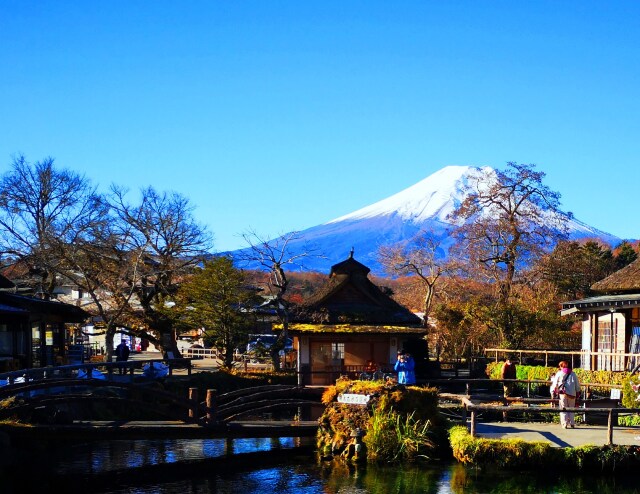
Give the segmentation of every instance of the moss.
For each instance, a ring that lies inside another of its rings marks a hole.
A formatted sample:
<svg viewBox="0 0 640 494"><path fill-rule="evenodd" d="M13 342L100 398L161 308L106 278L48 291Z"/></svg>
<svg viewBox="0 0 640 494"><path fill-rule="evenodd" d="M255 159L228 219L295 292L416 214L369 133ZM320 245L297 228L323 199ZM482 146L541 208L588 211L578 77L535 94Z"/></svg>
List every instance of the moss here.
<svg viewBox="0 0 640 494"><path fill-rule="evenodd" d="M386 334L401 333L413 333L420 334L424 333L424 328L420 327L390 326L390 325L348 324L322 324L300 323L291 323L287 328L291 331L302 333L324 333L328 332L333 333L382 333ZM282 329L282 325L275 324L273 329L278 330Z"/></svg>
<svg viewBox="0 0 640 494"><path fill-rule="evenodd" d="M324 454L340 455L352 441L351 433L358 428L365 432L365 441L368 461L404 461L420 458L427 459L440 447L438 428L445 430L442 426L445 422L439 412L437 390L433 388L423 388L415 386L402 387L395 385L388 385L381 381L353 381L346 379L339 379L334 386L328 388L323 395L323 402L327 407L319 420L320 426L317 438L318 450ZM344 393L370 395L370 400L367 405L350 405L338 403L337 396Z"/></svg>

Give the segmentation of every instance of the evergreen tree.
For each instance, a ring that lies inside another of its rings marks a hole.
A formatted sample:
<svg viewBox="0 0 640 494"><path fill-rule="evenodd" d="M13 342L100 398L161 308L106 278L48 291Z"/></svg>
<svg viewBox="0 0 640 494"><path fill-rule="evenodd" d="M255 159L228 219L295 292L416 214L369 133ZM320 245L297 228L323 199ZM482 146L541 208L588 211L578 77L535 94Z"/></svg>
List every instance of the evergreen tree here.
<svg viewBox="0 0 640 494"><path fill-rule="evenodd" d="M233 266L232 260L226 257L218 257L205 263L203 268L198 270L190 279L179 288L177 313L183 315L183 323L205 329L205 337L213 341L216 347L222 349L224 365L228 368L232 366L234 349L247 340L247 335L251 328L250 308L255 301L255 292L249 288L245 274Z"/></svg>

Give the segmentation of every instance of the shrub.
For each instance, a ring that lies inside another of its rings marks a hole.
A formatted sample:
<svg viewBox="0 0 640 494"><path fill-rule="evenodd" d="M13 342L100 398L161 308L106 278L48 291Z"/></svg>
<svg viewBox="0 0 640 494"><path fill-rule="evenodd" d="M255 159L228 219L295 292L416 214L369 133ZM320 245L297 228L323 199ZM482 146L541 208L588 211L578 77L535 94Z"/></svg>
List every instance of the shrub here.
<svg viewBox="0 0 640 494"><path fill-rule="evenodd" d="M577 368L573 370L582 384L589 383L591 390L608 394L611 388L607 387L598 387L597 384L615 385L623 387L623 405L629 407L633 407L625 404L624 397L632 395L634 400L639 394L636 392L630 393L625 391L624 387L632 378L629 372L615 371L594 371ZM524 380L539 380L550 381L551 377L556 373L558 369L553 367L518 365L516 367L517 379ZM487 366L486 370L487 376L491 379L500 379L503 362L490 362Z"/></svg>
<svg viewBox="0 0 640 494"><path fill-rule="evenodd" d="M403 416L392 410L385 411L381 409L375 408L367 424L368 428L364 440L368 453L368 459L375 461L412 461L418 458L430 459L437 446L432 439L433 432L429 421L421 421L414 419L413 414Z"/></svg>

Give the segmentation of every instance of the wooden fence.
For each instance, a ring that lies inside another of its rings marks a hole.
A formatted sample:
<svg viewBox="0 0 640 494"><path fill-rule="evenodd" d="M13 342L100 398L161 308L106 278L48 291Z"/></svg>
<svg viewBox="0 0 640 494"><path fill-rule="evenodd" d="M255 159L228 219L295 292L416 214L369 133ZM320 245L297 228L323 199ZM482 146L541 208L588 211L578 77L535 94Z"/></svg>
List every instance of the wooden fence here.
<svg viewBox="0 0 640 494"><path fill-rule="evenodd" d="M500 412L504 414L512 413L517 411L530 413L534 412L539 413L555 413L572 412L586 415L595 414L607 414L607 434L606 443L610 445L614 444L613 439L614 426L617 421L618 414L640 413L640 408L606 407L574 407L570 408L548 407L537 407L517 408L506 405L496 405L476 404L471 401L469 397L458 395L441 395L441 397L455 398L459 400L463 406L464 413L460 420L465 424L467 423L467 414L470 413L470 433L472 437L476 437L476 427L479 412ZM525 403L529 400L521 399ZM544 400L548 403L550 400Z"/></svg>
<svg viewBox="0 0 640 494"><path fill-rule="evenodd" d="M528 359L543 360L545 366L550 366L550 360L554 365L560 360L567 360L571 362L572 368L578 367L585 368L596 368L600 370L623 371L627 370L630 371L635 370L640 362L640 354L636 353L610 352L601 352L585 350L524 350L500 348L488 348L484 350L486 356L495 360L496 362L509 356L518 355L520 363L524 363Z"/></svg>

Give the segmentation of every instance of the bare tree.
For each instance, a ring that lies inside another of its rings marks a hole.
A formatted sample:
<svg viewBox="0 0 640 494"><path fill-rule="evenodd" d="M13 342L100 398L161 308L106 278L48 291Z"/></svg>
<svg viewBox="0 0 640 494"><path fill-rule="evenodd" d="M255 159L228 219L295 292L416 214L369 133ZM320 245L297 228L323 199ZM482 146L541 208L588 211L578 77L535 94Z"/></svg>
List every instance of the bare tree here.
<svg viewBox="0 0 640 494"><path fill-rule="evenodd" d="M100 221L92 229L87 231L73 243L68 245L60 252L63 260L61 274L88 295L92 302L86 309L96 317L104 327L106 353L105 360L111 361L114 345L114 338L116 331L135 326L135 313L134 288L140 285L144 255L141 251L128 251L128 232L120 230L116 231L116 221L110 214L109 207L104 207Z"/></svg>
<svg viewBox="0 0 640 494"><path fill-rule="evenodd" d="M101 218L101 199L87 179L71 171L55 167L53 158L49 158L30 164L22 155L13 160L11 170L3 175L0 181L0 255L6 260L18 261L27 266L31 274L38 276L38 281L33 288L41 293L43 297L49 298L56 284L56 275L60 270L60 251L77 240Z"/></svg>
<svg viewBox="0 0 640 494"><path fill-rule="evenodd" d="M197 223L192 216L193 208L186 197L176 193L159 193L150 187L142 190L140 202L134 205L126 201L126 191L113 185L109 202L115 218L114 234L122 244L121 248L129 262L129 268L123 271L127 288L116 301L124 305L122 312L127 316L129 330L133 333L147 338L164 352L172 352L175 356L179 355L174 324L176 315L171 309L178 285L186 274L202 262L210 248L212 238L205 228Z"/></svg>
<svg viewBox="0 0 640 494"><path fill-rule="evenodd" d="M383 246L379 249L378 256L381 263L388 273L395 276L400 275L409 276L416 280L423 295L422 300L422 307L424 315L424 326L428 332L430 328L429 319L431 313L438 280L447 272L448 268L440 246L440 239L430 232L421 231L407 242L390 246Z"/></svg>
<svg viewBox="0 0 640 494"><path fill-rule="evenodd" d="M469 186L470 194L452 214L451 219L460 225L453 233L458 242L454 250L459 258L465 258L470 266L480 268L478 272L497 288L497 300L495 311L499 314L495 328L501 335L503 342L509 343L519 324L515 319L518 312L515 306L510 306L513 289L519 270L537 259L566 235L566 222L572 215L559 210L560 194L551 190L541 182L546 174L534 170L535 165L509 162L506 171L485 171Z"/></svg>
<svg viewBox="0 0 640 494"><path fill-rule="evenodd" d="M241 263L258 267L269 274L268 288L273 298L273 304L283 329L280 333L276 342L269 350L275 370L280 368L279 352L284 348L286 339L288 335L289 319L289 304L285 297L290 281L285 270L289 267L299 266L303 259L315 254L313 249L308 246L296 251L291 248L291 243L302 238L299 232L290 232L269 240L252 230L241 235L249 247L236 259Z"/></svg>

